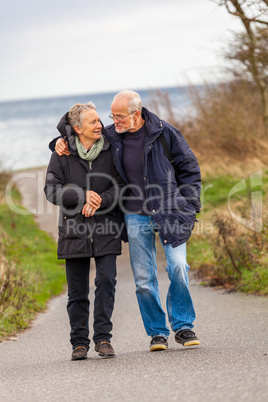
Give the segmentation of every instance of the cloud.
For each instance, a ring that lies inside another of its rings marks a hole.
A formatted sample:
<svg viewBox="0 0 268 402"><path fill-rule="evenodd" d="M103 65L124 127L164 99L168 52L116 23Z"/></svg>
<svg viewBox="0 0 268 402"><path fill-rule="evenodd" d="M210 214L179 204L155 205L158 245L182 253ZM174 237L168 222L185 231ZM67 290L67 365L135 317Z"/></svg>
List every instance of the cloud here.
<svg viewBox="0 0 268 402"><path fill-rule="evenodd" d="M3 11L6 16L5 24L0 29L0 52L4 57L0 66L1 88L2 99L22 98L115 90L127 87L138 89L148 87L179 85L185 83L187 74L197 83L200 69L217 64L215 50L220 44L216 37L226 31L227 21L232 18L208 0L194 0L187 2L180 0L168 0L164 2L157 0L140 0L133 2L118 0L111 2L103 0L96 1L80 0L78 4L70 0L35 0L9 0Z"/></svg>

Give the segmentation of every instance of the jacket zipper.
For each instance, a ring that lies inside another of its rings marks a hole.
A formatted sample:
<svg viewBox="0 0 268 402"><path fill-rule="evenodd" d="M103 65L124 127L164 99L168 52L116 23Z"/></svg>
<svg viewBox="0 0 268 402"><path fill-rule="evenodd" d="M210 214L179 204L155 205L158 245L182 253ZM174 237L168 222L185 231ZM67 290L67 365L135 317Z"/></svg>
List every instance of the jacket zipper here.
<svg viewBox="0 0 268 402"><path fill-rule="evenodd" d="M147 146L151 146L155 141L161 134L161 133L159 134L153 139L154 140L146 144L143 150L143 161L145 162L145 150ZM144 180L147 181L147 178L144 173ZM161 126L162 128L162 123ZM145 167L145 163L144 164Z"/></svg>
<svg viewBox="0 0 268 402"><path fill-rule="evenodd" d="M153 144L153 143L161 134L161 133L159 134L153 139L154 140L146 144L143 150L143 159L144 161L145 151L146 147ZM159 120L160 126L162 130L163 126L163 125L161 120Z"/></svg>

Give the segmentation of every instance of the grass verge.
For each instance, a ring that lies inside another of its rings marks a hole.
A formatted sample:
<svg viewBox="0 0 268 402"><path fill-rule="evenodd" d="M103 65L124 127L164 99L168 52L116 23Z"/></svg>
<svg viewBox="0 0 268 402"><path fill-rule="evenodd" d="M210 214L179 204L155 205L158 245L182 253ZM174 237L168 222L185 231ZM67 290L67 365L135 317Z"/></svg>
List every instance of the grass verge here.
<svg viewBox="0 0 268 402"><path fill-rule="evenodd" d="M217 177L208 177L203 181L202 202L203 206L201 212L197 217L199 221L188 244L188 260L195 272L204 285L223 287L229 290L238 290L247 293L262 295L268 295L268 261L267 257L268 245L268 224L267 211L268 201L266 196L268 189L268 170L264 169L255 174L245 177L239 176L235 177L229 175ZM253 214L255 197L262 207L261 214L261 227L255 231L255 223Z"/></svg>
<svg viewBox="0 0 268 402"><path fill-rule="evenodd" d="M1 266L0 277L0 341L28 327L36 315L36 313L44 310L50 298L61 293L65 285L65 271L62 262L58 261L56 255L56 242L44 232L39 229L32 215L20 215L12 212L5 203L1 203L0 208L0 238L1 242L0 259ZM18 193L14 198L19 198Z"/></svg>

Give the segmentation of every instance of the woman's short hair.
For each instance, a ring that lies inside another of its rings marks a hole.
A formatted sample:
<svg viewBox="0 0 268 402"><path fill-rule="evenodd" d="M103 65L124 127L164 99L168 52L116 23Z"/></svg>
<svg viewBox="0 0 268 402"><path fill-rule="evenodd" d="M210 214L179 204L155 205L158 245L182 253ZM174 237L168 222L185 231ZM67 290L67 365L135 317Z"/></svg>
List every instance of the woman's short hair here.
<svg viewBox="0 0 268 402"><path fill-rule="evenodd" d="M91 109L96 110L96 108L95 104L91 101L85 104L79 104L81 103L76 104L71 108L70 109L68 113L68 117L70 125L74 128L74 126L78 126L80 128L82 124L83 120L83 116L84 112Z"/></svg>
<svg viewBox="0 0 268 402"><path fill-rule="evenodd" d="M127 98L129 101L128 113L131 113L137 110L142 111L142 102L140 96L137 92L130 90L124 90L115 95L113 100L114 100L120 97Z"/></svg>

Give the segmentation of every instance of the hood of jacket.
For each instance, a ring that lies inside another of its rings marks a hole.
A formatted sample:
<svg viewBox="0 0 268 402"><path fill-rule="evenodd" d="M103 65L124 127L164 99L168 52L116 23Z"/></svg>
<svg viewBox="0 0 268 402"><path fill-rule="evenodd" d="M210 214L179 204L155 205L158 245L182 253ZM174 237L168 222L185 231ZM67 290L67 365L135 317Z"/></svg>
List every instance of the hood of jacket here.
<svg viewBox="0 0 268 402"><path fill-rule="evenodd" d="M145 123L146 131L150 141L156 136L160 135L163 125L162 120L155 114L147 109L143 107L142 110L142 117L145 121Z"/></svg>
<svg viewBox="0 0 268 402"><path fill-rule="evenodd" d="M62 137L67 141L69 150L73 154L77 154L77 151L75 141L75 136L76 134L74 130L71 126L69 122L68 116L68 112L62 116L57 126L57 128ZM109 143L103 134L104 140L103 152L104 151L108 149L110 145Z"/></svg>

